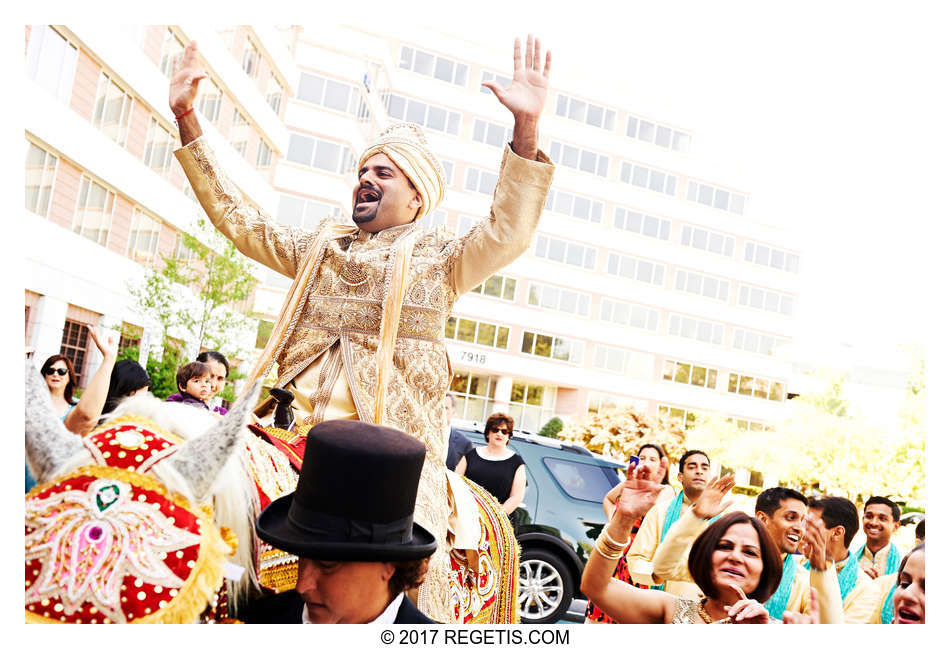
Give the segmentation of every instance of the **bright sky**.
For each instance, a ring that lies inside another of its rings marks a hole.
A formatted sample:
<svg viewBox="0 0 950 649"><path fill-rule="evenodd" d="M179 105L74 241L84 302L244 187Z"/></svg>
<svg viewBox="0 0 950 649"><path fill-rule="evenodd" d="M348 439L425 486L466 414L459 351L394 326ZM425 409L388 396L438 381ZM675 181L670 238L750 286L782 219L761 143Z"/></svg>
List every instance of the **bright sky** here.
<svg viewBox="0 0 950 649"><path fill-rule="evenodd" d="M592 1L588 11L579 10L585 3L572 3L545 16L521 8L472 12L461 29L457 17L425 16L427 25L508 51L519 29L535 31L554 52L554 84L558 74L602 80L597 97L634 109L646 103L671 106L669 117L695 129L694 154L735 170L736 185L752 193L751 216L797 230L805 244L799 317L802 338L888 346L892 343L922 341L927 324L924 307L938 297L932 269L941 252L941 234L947 234L942 165L947 150L946 101L948 49L937 11L918 2L895 5L802 2L782 5L758 2L629 2L600 12Z"/></svg>

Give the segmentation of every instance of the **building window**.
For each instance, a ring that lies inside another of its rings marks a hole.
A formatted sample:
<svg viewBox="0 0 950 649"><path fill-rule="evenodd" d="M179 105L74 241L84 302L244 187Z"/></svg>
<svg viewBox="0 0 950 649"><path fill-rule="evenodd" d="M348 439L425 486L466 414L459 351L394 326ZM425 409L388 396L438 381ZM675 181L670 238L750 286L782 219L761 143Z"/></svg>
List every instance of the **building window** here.
<svg viewBox="0 0 950 649"><path fill-rule="evenodd" d="M593 365L595 368L617 373L625 374L627 370L630 358L630 354L629 350L603 345L595 345L594 352L594 360Z"/></svg>
<svg viewBox="0 0 950 649"><path fill-rule="evenodd" d="M348 146L322 139L291 132L286 159L291 162L303 164L341 175L356 172L356 158Z"/></svg>
<svg viewBox="0 0 950 649"><path fill-rule="evenodd" d="M270 166L272 162L272 150L263 140L259 141L256 162L256 167L261 168L266 168Z"/></svg>
<svg viewBox="0 0 950 649"><path fill-rule="evenodd" d="M668 330L669 334L716 345L721 345L723 341L724 326L722 324L672 313L669 318Z"/></svg>
<svg viewBox="0 0 950 649"><path fill-rule="evenodd" d="M498 181L498 174L493 172L473 167L467 168L465 189L491 196Z"/></svg>
<svg viewBox="0 0 950 649"><path fill-rule="evenodd" d="M691 429L695 426L701 415L697 412L662 404L657 407L660 415L675 423L680 425L683 429L687 430Z"/></svg>
<svg viewBox="0 0 950 649"><path fill-rule="evenodd" d="M583 361L583 351L584 345L581 341L533 332L524 331L521 349L522 353L578 364Z"/></svg>
<svg viewBox="0 0 950 649"><path fill-rule="evenodd" d="M88 330L86 324L66 319L59 353L70 359L76 374L76 386L84 386L83 374L85 367L86 355L88 347Z"/></svg>
<svg viewBox="0 0 950 649"><path fill-rule="evenodd" d="M487 144L494 147L503 148L513 138L513 129L502 124L477 118L474 120L473 137L474 141Z"/></svg>
<svg viewBox="0 0 950 649"><path fill-rule="evenodd" d="M752 286L740 284L739 289L739 298L738 303L743 306L789 316L793 315L795 308L795 300L794 296Z"/></svg>
<svg viewBox="0 0 950 649"><path fill-rule="evenodd" d="M488 81L493 81L502 88L507 88L511 86L512 82L512 78L499 73L483 70L481 76L481 83ZM480 85L480 92L488 94L493 94L489 88L483 85Z"/></svg>
<svg viewBox="0 0 950 649"><path fill-rule="evenodd" d="M147 134L146 144L143 162L159 174L164 176L172 167L173 153L177 146L177 138L152 116Z"/></svg>
<svg viewBox="0 0 950 649"><path fill-rule="evenodd" d="M242 61L242 68L247 75L252 79L256 77L260 57L260 53L250 37L245 38L245 44Z"/></svg>
<svg viewBox="0 0 950 649"><path fill-rule="evenodd" d="M139 327L123 322L118 345L119 352L129 347L139 347L143 333L143 328Z"/></svg>
<svg viewBox="0 0 950 649"><path fill-rule="evenodd" d="M420 219L418 227L423 231L432 229L446 225L447 211L439 209L429 213Z"/></svg>
<svg viewBox="0 0 950 649"><path fill-rule="evenodd" d="M169 29L167 29L163 40L159 69L166 78L171 79L176 61L181 57L184 51L185 47L179 38Z"/></svg>
<svg viewBox="0 0 950 649"><path fill-rule="evenodd" d="M130 234L127 255L136 262L149 265L154 259L157 251L161 228L161 222L137 208L134 208L130 228Z"/></svg>
<svg viewBox="0 0 950 649"><path fill-rule="evenodd" d="M774 431L774 427L760 421L729 417L725 420L740 430L755 432L770 432Z"/></svg>
<svg viewBox="0 0 950 649"><path fill-rule="evenodd" d="M56 96L61 101L66 102L70 99L78 57L78 50L56 31L47 25L33 25L30 31L30 39L26 59L27 76L39 85Z"/></svg>
<svg viewBox="0 0 950 649"><path fill-rule="evenodd" d="M472 420L476 422L484 422L493 411L493 405L496 383L496 378L471 374L462 371L453 376L449 390L456 398L456 413L459 418Z"/></svg>
<svg viewBox="0 0 950 649"><path fill-rule="evenodd" d="M694 226L684 224L681 233L681 244L685 246L689 246L697 249L710 252L728 257L733 257L735 244L735 238L731 236L708 230Z"/></svg>
<svg viewBox="0 0 950 649"><path fill-rule="evenodd" d="M192 262L197 260L197 254L195 250L186 245L184 236L179 232L176 239L176 245L175 258L187 262Z"/></svg>
<svg viewBox="0 0 950 649"><path fill-rule="evenodd" d="M667 219L660 218L621 207L617 207L615 211L614 226L619 229L666 241L670 238L671 221Z"/></svg>
<svg viewBox="0 0 950 649"><path fill-rule="evenodd" d="M79 196L73 226L74 232L104 246L106 245L110 229L115 200L115 194L85 175L81 177Z"/></svg>
<svg viewBox="0 0 950 649"><path fill-rule="evenodd" d="M245 156L247 144L250 139L252 132L252 128L248 119L241 109L235 107L233 112L232 123L228 135L229 142L236 151L243 157Z"/></svg>
<svg viewBox="0 0 950 649"><path fill-rule="evenodd" d="M729 281L711 276L684 270L677 270L675 280L675 289L689 293L723 301L727 301L729 292Z"/></svg>
<svg viewBox="0 0 950 649"><path fill-rule="evenodd" d="M454 170L454 162L444 159L440 161L443 167L445 173L446 181L446 187L447 189L451 187L453 182Z"/></svg>
<svg viewBox="0 0 950 649"><path fill-rule="evenodd" d="M482 217L475 217L462 214L459 214L457 218L456 233L458 237L461 237L468 233L478 222L482 220Z"/></svg>
<svg viewBox="0 0 950 649"><path fill-rule="evenodd" d="M665 360L663 378L665 380L702 387L715 390L718 376L718 370L673 360Z"/></svg>
<svg viewBox="0 0 950 649"><path fill-rule="evenodd" d="M25 203L26 209L45 217L48 213L57 164L57 157L29 141L25 165Z"/></svg>
<svg viewBox="0 0 950 649"><path fill-rule="evenodd" d="M613 131L615 124L616 112L603 106L585 101L558 92L556 111L557 115L576 121L607 130Z"/></svg>
<svg viewBox="0 0 950 649"><path fill-rule="evenodd" d="M596 252L595 248L544 235L538 235L536 239L535 256L589 270L594 269L596 258Z"/></svg>
<svg viewBox="0 0 950 649"><path fill-rule="evenodd" d="M209 122L216 123L219 116L222 100L222 92L216 83L211 78L205 78L199 86L199 91L195 107Z"/></svg>
<svg viewBox="0 0 950 649"><path fill-rule="evenodd" d="M470 291L470 292L498 298L509 301L514 301L517 281L515 278L507 277L500 275L493 275L484 282Z"/></svg>
<svg viewBox="0 0 950 649"><path fill-rule="evenodd" d="M625 183L671 196L675 196L677 178L673 174L626 161L622 161L621 167L620 180Z"/></svg>
<svg viewBox="0 0 950 649"><path fill-rule="evenodd" d="M410 122L441 132L458 135L461 121L461 113L412 99L401 95L391 94L389 98L388 114L395 119Z"/></svg>
<svg viewBox="0 0 950 649"><path fill-rule="evenodd" d="M515 382L512 385L508 415L514 419L514 428L531 432L536 432L547 421L554 416L554 407L556 400L556 387Z"/></svg>
<svg viewBox="0 0 950 649"><path fill-rule="evenodd" d="M467 82L468 65L405 45L401 47L399 67L423 75L435 78L455 85L464 86Z"/></svg>
<svg viewBox="0 0 950 649"><path fill-rule="evenodd" d="M772 355L776 347L789 342L790 339L773 336L768 334L735 328L732 348L764 355Z"/></svg>
<svg viewBox="0 0 950 649"><path fill-rule="evenodd" d="M800 258L798 254L792 253L768 246L751 242L746 242L744 257L745 261L792 273L798 273Z"/></svg>
<svg viewBox="0 0 950 649"><path fill-rule="evenodd" d="M594 223L600 223L604 209L604 203L598 200L594 200L583 196L559 190L551 189L547 195L544 209Z"/></svg>
<svg viewBox="0 0 950 649"><path fill-rule="evenodd" d="M606 321L631 327L655 332L658 325L659 314L657 310L628 302L602 297L600 319Z"/></svg>
<svg viewBox="0 0 950 649"><path fill-rule="evenodd" d="M306 199L282 193L279 197L277 212L277 220L282 223L294 227L302 228L307 231L315 231L321 220L330 217L334 218L342 216L342 211L339 207L326 202L310 199Z"/></svg>
<svg viewBox="0 0 950 649"><path fill-rule="evenodd" d="M550 157L553 162L570 168L604 177L608 174L610 157L594 151L552 140L550 150Z"/></svg>
<svg viewBox="0 0 950 649"><path fill-rule="evenodd" d="M730 373L729 377L728 392L746 396L783 402L786 398L786 387L783 382L735 373Z"/></svg>
<svg viewBox="0 0 950 649"><path fill-rule="evenodd" d="M588 316L591 298L589 294L554 286L538 283L531 283L529 287L528 305L538 306L543 308L586 317Z"/></svg>
<svg viewBox="0 0 950 649"><path fill-rule="evenodd" d="M607 270L609 274L636 281L643 282L659 286L663 285L665 270L665 265L658 263L634 257L613 252L609 252L608 257Z"/></svg>
<svg viewBox="0 0 950 649"><path fill-rule="evenodd" d="M628 137L634 138L663 148L685 153L689 151L691 140L691 136L687 133L640 118L629 116L626 133Z"/></svg>
<svg viewBox="0 0 950 649"><path fill-rule="evenodd" d="M598 414L617 409L628 407L633 404L633 400L607 394L595 392L590 392L588 396L588 401L587 412L591 414Z"/></svg>
<svg viewBox="0 0 950 649"><path fill-rule="evenodd" d="M356 115L359 109L361 98L359 88L312 73L302 72L299 85L297 98L312 104L319 105L334 110Z"/></svg>
<svg viewBox="0 0 950 649"><path fill-rule="evenodd" d="M445 338L454 340L502 349L507 349L510 328L504 326L462 318L452 317L448 318L445 327Z"/></svg>
<svg viewBox="0 0 950 649"><path fill-rule="evenodd" d="M92 124L98 128L109 138L121 146L125 146L132 106L132 97L121 89L107 74L101 73L99 78Z"/></svg>
<svg viewBox="0 0 950 649"><path fill-rule="evenodd" d="M718 209L726 210L739 215L743 215L747 196L738 193L693 180L689 180L687 187L687 200Z"/></svg>
<svg viewBox="0 0 950 649"><path fill-rule="evenodd" d="M279 116L284 92L284 88L275 75L271 72L269 79L265 98L267 103L271 108L275 114Z"/></svg>

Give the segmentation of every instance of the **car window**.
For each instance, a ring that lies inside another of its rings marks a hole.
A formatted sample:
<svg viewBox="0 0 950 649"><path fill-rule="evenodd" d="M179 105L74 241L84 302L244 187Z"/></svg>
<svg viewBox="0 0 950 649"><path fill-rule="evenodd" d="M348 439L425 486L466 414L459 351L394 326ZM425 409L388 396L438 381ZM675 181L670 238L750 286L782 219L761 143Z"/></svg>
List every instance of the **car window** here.
<svg viewBox="0 0 950 649"><path fill-rule="evenodd" d="M604 497L613 485L600 466L553 458L543 458L544 464L559 485L570 497L591 502L601 503Z"/></svg>

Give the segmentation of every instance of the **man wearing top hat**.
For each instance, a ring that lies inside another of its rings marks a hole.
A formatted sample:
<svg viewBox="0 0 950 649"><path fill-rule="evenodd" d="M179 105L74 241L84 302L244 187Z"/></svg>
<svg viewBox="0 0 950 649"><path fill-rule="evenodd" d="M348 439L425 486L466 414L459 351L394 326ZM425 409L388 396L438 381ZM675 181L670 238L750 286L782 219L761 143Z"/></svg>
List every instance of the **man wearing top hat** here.
<svg viewBox="0 0 950 649"><path fill-rule="evenodd" d="M435 537L413 520L417 489L425 455L424 444L394 429L362 422L341 420L324 422L310 429L296 492L273 501L258 517L256 528L260 537L275 547L299 556L297 588L253 602L243 617L247 623L433 623L405 596L405 590L419 586L425 574L429 557L436 549Z"/></svg>

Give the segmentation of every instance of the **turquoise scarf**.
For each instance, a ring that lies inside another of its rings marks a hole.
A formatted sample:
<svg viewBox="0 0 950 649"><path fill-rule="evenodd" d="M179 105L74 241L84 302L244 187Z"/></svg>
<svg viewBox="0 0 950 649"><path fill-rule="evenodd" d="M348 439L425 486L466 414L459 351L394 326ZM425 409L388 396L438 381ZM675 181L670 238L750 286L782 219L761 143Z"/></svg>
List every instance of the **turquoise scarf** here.
<svg viewBox="0 0 950 649"><path fill-rule="evenodd" d="M886 599L885 599L881 613L881 624L891 624L894 616L894 611L893 600L897 584L896 579L890 590Z"/></svg>
<svg viewBox="0 0 950 649"><path fill-rule="evenodd" d="M899 567L901 557L899 552L893 542L889 544L889 551L887 557L884 575L896 573ZM866 545L861 548L859 555L862 558L867 547Z"/></svg>
<svg viewBox="0 0 950 649"><path fill-rule="evenodd" d="M838 580L842 603L856 584L859 570L858 565L861 553L849 553L849 556L845 564L838 573ZM803 565L805 569L810 570L810 563L806 560Z"/></svg>
<svg viewBox="0 0 950 649"><path fill-rule="evenodd" d="M680 518L684 496L682 489L671 502L666 513L663 526L660 537L660 543L662 543L672 525ZM665 590L665 583L657 586L650 586L654 590Z"/></svg>
<svg viewBox="0 0 950 649"><path fill-rule="evenodd" d="M783 612L787 609L792 587L797 570L796 562L792 554L787 554L783 566L782 578L778 588L774 594L763 604L771 617L781 621Z"/></svg>

